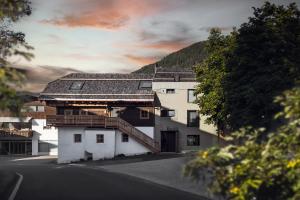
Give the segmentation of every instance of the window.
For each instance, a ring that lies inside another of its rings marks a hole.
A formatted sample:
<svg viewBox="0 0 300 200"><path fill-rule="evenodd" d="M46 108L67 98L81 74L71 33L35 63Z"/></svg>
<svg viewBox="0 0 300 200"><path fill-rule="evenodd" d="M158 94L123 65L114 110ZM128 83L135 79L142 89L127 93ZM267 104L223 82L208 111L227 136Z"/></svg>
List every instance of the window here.
<svg viewBox="0 0 300 200"><path fill-rule="evenodd" d="M188 98L187 96L188 100L189 103L194 103L196 99L196 96L194 94L195 90L193 89L188 89Z"/></svg>
<svg viewBox="0 0 300 200"><path fill-rule="evenodd" d="M195 110L188 110L187 113L187 126L192 127L199 127L199 115L197 111Z"/></svg>
<svg viewBox="0 0 300 200"><path fill-rule="evenodd" d="M187 146L199 146L200 144L200 136L198 135L188 135L187 138Z"/></svg>
<svg viewBox="0 0 300 200"><path fill-rule="evenodd" d="M72 90L81 90L84 84L84 81L76 81L72 83L69 89Z"/></svg>
<svg viewBox="0 0 300 200"><path fill-rule="evenodd" d="M73 110L73 115L79 115L79 111L80 110L77 109Z"/></svg>
<svg viewBox="0 0 300 200"><path fill-rule="evenodd" d="M104 143L104 135L102 134L97 134L96 137L96 142L99 143Z"/></svg>
<svg viewBox="0 0 300 200"><path fill-rule="evenodd" d="M166 89L166 93L169 94L174 94L175 93L175 89Z"/></svg>
<svg viewBox="0 0 300 200"><path fill-rule="evenodd" d="M149 110L140 110L140 119L149 119Z"/></svg>
<svg viewBox="0 0 300 200"><path fill-rule="evenodd" d="M140 81L139 88L140 89L149 89L150 88L151 90L152 86L152 81Z"/></svg>
<svg viewBox="0 0 300 200"><path fill-rule="evenodd" d="M44 106L29 106L28 109L29 112L44 112L45 111Z"/></svg>
<svg viewBox="0 0 300 200"><path fill-rule="evenodd" d="M128 142L129 140L129 136L126 134L122 134L122 142Z"/></svg>
<svg viewBox="0 0 300 200"><path fill-rule="evenodd" d="M68 110L64 110L64 115L73 115L73 110L67 109Z"/></svg>
<svg viewBox="0 0 300 200"><path fill-rule="evenodd" d="M77 143L81 143L81 138L82 140L81 135L82 134L74 134L74 142Z"/></svg>
<svg viewBox="0 0 300 200"><path fill-rule="evenodd" d="M80 115L88 115L88 111L84 110L80 110Z"/></svg>
<svg viewBox="0 0 300 200"><path fill-rule="evenodd" d="M163 109L165 110L161 110L161 117L174 117L175 115L175 110L169 110Z"/></svg>
<svg viewBox="0 0 300 200"><path fill-rule="evenodd" d="M45 111L44 106L37 106L37 110L36 108L37 112L44 112Z"/></svg>

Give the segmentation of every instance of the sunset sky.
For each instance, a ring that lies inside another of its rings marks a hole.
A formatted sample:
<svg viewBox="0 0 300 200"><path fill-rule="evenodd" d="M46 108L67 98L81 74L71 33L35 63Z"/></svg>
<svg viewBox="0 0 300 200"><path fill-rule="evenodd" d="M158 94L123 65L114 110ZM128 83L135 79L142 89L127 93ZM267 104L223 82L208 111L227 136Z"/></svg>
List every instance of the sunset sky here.
<svg viewBox="0 0 300 200"><path fill-rule="evenodd" d="M233 26L238 26L252 14L252 6L261 6L264 1L256 0L50 0L32 0L33 14L23 19L14 26L16 30L24 32L28 43L34 47L35 58L29 63L22 60L14 59L15 64L24 64L30 66L44 65L62 67L68 67L87 72L131 72L146 64L153 63L168 54L198 41L205 40L211 27L219 27L225 32L229 32ZM274 0L273 3L287 4L295 1L285 0ZM299 7L299 0L296 1Z"/></svg>

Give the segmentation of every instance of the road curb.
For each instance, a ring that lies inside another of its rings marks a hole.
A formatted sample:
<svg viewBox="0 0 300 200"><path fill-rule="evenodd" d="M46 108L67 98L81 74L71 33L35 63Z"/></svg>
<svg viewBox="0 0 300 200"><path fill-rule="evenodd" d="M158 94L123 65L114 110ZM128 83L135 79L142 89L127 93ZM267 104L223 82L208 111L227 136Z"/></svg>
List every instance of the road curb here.
<svg viewBox="0 0 300 200"><path fill-rule="evenodd" d="M9 197L8 200L14 200L16 195L23 180L23 175L22 175L18 173L15 174L19 177L16 184L15 185L13 190L12 191L12 192Z"/></svg>

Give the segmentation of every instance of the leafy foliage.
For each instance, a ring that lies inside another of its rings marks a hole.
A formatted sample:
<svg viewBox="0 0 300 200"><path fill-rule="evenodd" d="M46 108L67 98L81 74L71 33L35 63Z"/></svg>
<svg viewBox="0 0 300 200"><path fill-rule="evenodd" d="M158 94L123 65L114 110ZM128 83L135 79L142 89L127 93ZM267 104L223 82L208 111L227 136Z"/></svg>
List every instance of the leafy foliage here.
<svg viewBox="0 0 300 200"><path fill-rule="evenodd" d="M204 49L205 43L206 42L199 42L192 44L192 45L173 53L167 56L161 60L155 63L148 65L147 65L136 71L133 73L154 73L154 68L156 64L159 68L165 69L168 68L168 70L172 69L173 68L178 69L183 69L192 70L192 67L196 64L200 62L206 57L206 53Z"/></svg>
<svg viewBox="0 0 300 200"><path fill-rule="evenodd" d="M233 48L234 43L235 39L234 32L230 35L226 36L222 35L220 30L216 29L212 29L205 48L208 54L207 58L201 63L197 65L195 69L197 76L197 80L199 83L196 89L196 93L198 97L196 102L200 105L201 108L199 112L204 115L208 116L206 121L208 124L212 124L216 125L220 129L224 129L227 120L225 104L224 83L227 72L226 71L226 66L228 58Z"/></svg>
<svg viewBox="0 0 300 200"><path fill-rule="evenodd" d="M271 4L267 2L260 8L254 8L254 17L250 17L248 22L241 25L241 27L230 35L226 36L221 35L219 32L213 31L207 43L208 57L200 64L196 66L196 70L199 83L196 93L199 95L198 102L201 114L206 114L210 116L206 122L216 124L220 129L228 127L232 130L237 130L242 127L251 126L256 128L261 127L272 128L277 123L272 116L282 108L277 104L273 102L274 98L286 90L293 87L300 76L300 13L295 4L292 4L287 7Z"/></svg>
<svg viewBox="0 0 300 200"><path fill-rule="evenodd" d="M0 110L10 110L17 115L21 107L21 99L18 98L16 94L15 88L20 86L20 81L22 81L23 76L18 72L10 67L10 64L7 58L19 56L29 60L34 56L27 51L33 48L27 44L25 40L25 34L18 32L13 31L9 29L12 23L16 22L22 17L31 14L30 2L26 0L0 0Z"/></svg>
<svg viewBox="0 0 300 200"><path fill-rule="evenodd" d="M282 96L278 97L276 101L283 105L285 109L277 115L285 118L287 123L281 126L274 132L268 135L267 140L261 140L261 136L264 135L264 129L257 129L245 128L238 132L235 132L229 139L233 141L231 145L223 148L214 147L206 151L200 151L195 159L188 164L185 169L185 174L199 179L201 174L208 172L212 177L210 180L210 186L213 192L221 195L227 199L247 200L252 199L274 200L291 199L295 200L300 198L300 108L299 104L300 100L300 88L298 87L285 92Z"/></svg>
<svg viewBox="0 0 300 200"><path fill-rule="evenodd" d="M263 7L254 9L254 17L249 17L249 22L242 24L236 37L236 46L231 57L228 61L227 67L230 72L226 78L225 90L227 94L226 101L229 118L228 116L229 123L234 130L244 126L248 126L259 127L263 126L270 128L276 123L273 119L274 114L280 111L280 106L273 102L274 98L279 95L284 91L291 88L295 85L295 81L300 78L300 11L297 9L296 4L292 4L287 7L281 6L277 6L274 4L266 3Z"/></svg>
<svg viewBox="0 0 300 200"><path fill-rule="evenodd" d="M273 5L267 2L263 7L254 9L254 17L249 18L249 22L245 23L230 35L224 36L214 29L211 34L207 46L208 58L196 68L199 83L197 91L199 95L198 102L203 113L211 116L208 121L217 125L224 124L236 131L227 136L230 145L223 147L214 147L207 150L200 151L194 160L187 164L185 170L185 175L192 176L197 179L209 178L209 186L213 192L222 196L226 199L246 200L250 199L265 200L300 199L300 89L299 85L300 69L299 61L300 23L300 13L295 4L286 7ZM276 120L281 120L276 126L272 126Z"/></svg>

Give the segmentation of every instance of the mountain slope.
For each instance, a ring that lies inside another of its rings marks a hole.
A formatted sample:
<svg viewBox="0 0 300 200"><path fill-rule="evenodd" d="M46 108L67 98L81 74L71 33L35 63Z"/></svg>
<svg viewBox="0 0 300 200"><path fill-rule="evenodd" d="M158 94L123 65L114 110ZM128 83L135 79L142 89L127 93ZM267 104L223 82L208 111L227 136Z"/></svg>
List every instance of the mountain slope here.
<svg viewBox="0 0 300 200"><path fill-rule="evenodd" d="M191 70L194 65L202 61L206 56L205 50L204 49L205 43L203 40L202 42L198 42L191 45L176 52L172 53L165 57L161 60L155 63L147 65L133 72L134 73L154 73L154 67L157 63L158 68L178 68L187 69Z"/></svg>

